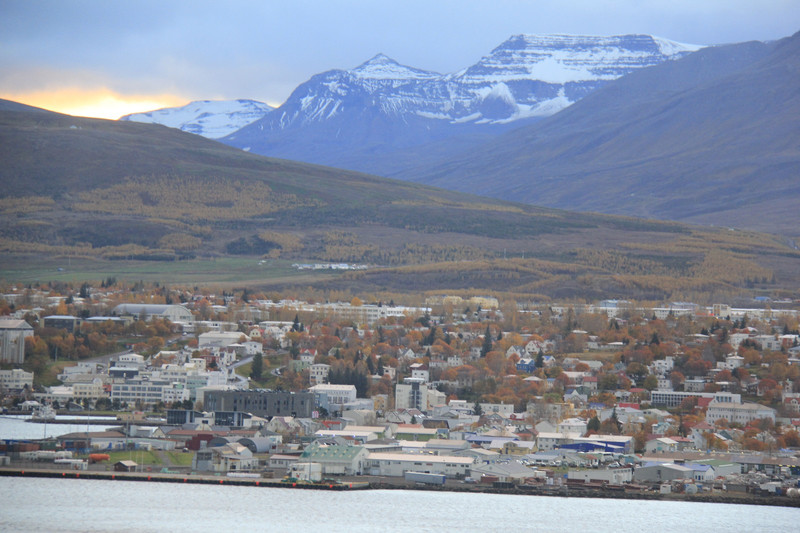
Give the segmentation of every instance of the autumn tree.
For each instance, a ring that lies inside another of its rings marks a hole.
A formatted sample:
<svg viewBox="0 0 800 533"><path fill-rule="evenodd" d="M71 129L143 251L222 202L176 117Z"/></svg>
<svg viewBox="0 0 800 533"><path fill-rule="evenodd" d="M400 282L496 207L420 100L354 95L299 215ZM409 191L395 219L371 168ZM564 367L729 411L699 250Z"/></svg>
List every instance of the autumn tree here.
<svg viewBox="0 0 800 533"><path fill-rule="evenodd" d="M654 375L648 375L645 379L642 386L647 390L651 391L655 390L658 386L658 378Z"/></svg>

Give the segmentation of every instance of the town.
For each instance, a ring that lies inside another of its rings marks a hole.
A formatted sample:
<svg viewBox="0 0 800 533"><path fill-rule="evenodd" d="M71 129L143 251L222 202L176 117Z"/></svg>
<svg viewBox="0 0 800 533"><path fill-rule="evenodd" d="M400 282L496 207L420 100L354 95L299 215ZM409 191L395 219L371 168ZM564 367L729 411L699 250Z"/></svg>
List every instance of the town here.
<svg viewBox="0 0 800 533"><path fill-rule="evenodd" d="M756 298L744 307L676 302L660 305L614 300L589 303L521 302L489 296L429 295L403 305L390 301L329 301L316 294L301 300L243 289L227 292L143 284L128 285L109 279L98 285L6 286L0 298L0 387L4 413L51 424L71 421L85 424L86 430L43 439L14 439L0 433L0 466L11 468L178 473L311 483L358 480L407 487L442 485L467 489L523 487L556 493L595 490L666 494L723 493L775 498L797 498L800 475L800 344L797 301ZM113 426L92 432L94 424Z"/></svg>

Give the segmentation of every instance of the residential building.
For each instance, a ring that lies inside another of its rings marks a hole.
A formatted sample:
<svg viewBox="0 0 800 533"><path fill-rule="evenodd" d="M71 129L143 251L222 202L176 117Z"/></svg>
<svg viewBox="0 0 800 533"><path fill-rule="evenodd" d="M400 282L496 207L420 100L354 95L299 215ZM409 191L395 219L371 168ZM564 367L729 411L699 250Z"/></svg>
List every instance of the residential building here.
<svg viewBox="0 0 800 533"><path fill-rule="evenodd" d="M159 402L163 402L165 397L165 389L170 389L174 386L172 382L160 380L151 380L140 377L131 379L127 379L120 383L113 383L111 386L111 401L117 400L131 404L138 401L147 405L151 405Z"/></svg>
<svg viewBox="0 0 800 533"><path fill-rule="evenodd" d="M198 450L195 455L192 466L194 470L201 471L210 471L222 473L226 472L249 471L255 469L258 465L258 460L254 457L252 452L248 447L238 443L231 442L223 445Z"/></svg>
<svg viewBox="0 0 800 533"><path fill-rule="evenodd" d="M0 370L0 392L17 392L21 391L26 387L32 389L34 376L32 372L27 372L21 369L12 369L10 370Z"/></svg>
<svg viewBox="0 0 800 533"><path fill-rule="evenodd" d="M77 402L85 399L95 401L100 398L104 398L108 396L105 390L103 379L99 377L95 377L91 382L77 382L72 385L73 397Z"/></svg>
<svg viewBox="0 0 800 533"><path fill-rule="evenodd" d="M330 365L323 363L316 364L312 364L309 368L310 369L309 376L309 380L311 385L323 384L327 382L330 370Z"/></svg>
<svg viewBox="0 0 800 533"><path fill-rule="evenodd" d="M342 384L318 384L309 388L309 392L313 394L315 406L323 408L330 413L338 413L342 411L344 405L355 401L357 397L357 392L354 385Z"/></svg>
<svg viewBox="0 0 800 533"><path fill-rule="evenodd" d="M745 425L754 420L767 418L774 422L776 417L774 409L755 403L742 403L740 394L722 393L717 393L709 404L706 416L706 421L712 424L721 419L724 419L731 423L736 423Z"/></svg>
<svg viewBox="0 0 800 533"><path fill-rule="evenodd" d="M447 397L441 392L426 383L423 378L405 378L403 382L396 385L395 400L395 406L397 410L408 409L416 409L423 412L427 412L437 405L444 405Z"/></svg>
<svg viewBox="0 0 800 533"><path fill-rule="evenodd" d="M479 403L483 415L495 413L500 415L505 418L509 418L513 414L514 410L514 404L506 404L502 403L498 404L494 403Z"/></svg>
<svg viewBox="0 0 800 533"><path fill-rule="evenodd" d="M45 328L63 329L68 332L73 333L78 330L80 320L76 317L68 315L52 315L43 318L43 324Z"/></svg>

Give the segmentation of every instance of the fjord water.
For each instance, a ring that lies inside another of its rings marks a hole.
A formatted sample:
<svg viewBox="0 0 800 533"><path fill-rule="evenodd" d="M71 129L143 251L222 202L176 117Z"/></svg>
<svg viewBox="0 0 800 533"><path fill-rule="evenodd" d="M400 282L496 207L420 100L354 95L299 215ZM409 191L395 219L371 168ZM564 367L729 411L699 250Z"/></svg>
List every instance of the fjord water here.
<svg viewBox="0 0 800 533"><path fill-rule="evenodd" d="M68 424L42 423L29 423L30 415L11 415L9 416L0 416L0 440L31 440L57 437L68 433L104 431L114 427L119 427L121 423L116 423L116 417L95 417L95 419L107 419L109 426L88 425L84 423ZM81 420L80 415L72 416L65 416L59 415L57 419Z"/></svg>
<svg viewBox="0 0 800 533"><path fill-rule="evenodd" d="M396 490L336 492L230 486L64 479L0 478L0 492L3 496L0 514L0 531L83 532L183 532L239 530L279 532L365 532L522 531L529 530L553 532L589 531L594 532L690 531L694 533L727 531L768 532L773 533L797 531L798 509L765 506L482 494Z"/></svg>

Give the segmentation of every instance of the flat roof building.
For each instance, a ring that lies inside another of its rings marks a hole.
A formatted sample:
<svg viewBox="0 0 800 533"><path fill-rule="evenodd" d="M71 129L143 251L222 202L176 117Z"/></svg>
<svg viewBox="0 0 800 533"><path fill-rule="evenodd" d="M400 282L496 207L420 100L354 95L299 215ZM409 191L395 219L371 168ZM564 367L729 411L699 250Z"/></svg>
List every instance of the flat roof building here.
<svg viewBox="0 0 800 533"><path fill-rule="evenodd" d="M243 412L261 417L290 416L301 418L310 418L314 404L314 397L313 393L258 390L240 390L218 391L211 390L204 393L204 411L220 411Z"/></svg>

